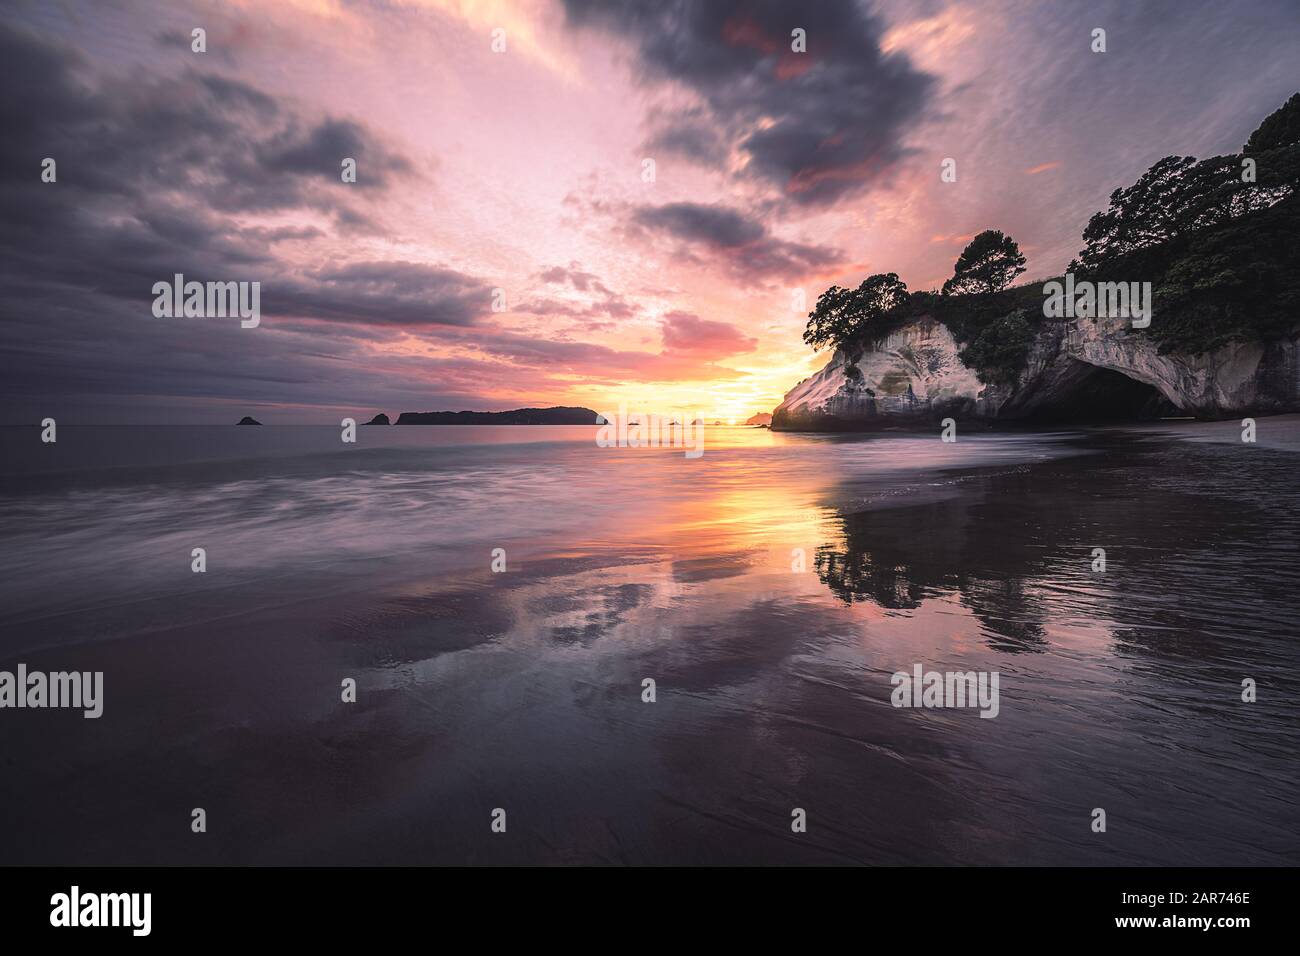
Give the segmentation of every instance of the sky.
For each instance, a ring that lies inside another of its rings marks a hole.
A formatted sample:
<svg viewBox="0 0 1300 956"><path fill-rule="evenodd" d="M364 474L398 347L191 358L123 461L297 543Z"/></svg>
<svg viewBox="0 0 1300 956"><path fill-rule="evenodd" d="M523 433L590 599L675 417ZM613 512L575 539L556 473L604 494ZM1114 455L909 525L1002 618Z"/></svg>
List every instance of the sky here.
<svg viewBox="0 0 1300 956"><path fill-rule="evenodd" d="M266 423L336 423L342 415L566 405L740 419L774 408L788 390L827 361L800 340L807 314L824 288L894 271L913 289L938 289L966 241L987 227L1010 233L1028 258L1027 278L1059 274L1078 251L1087 218L1161 156L1235 153L1261 119L1300 89L1300 4L1292 0L1059 2L790 0L312 0L192 2L10 0L0 33L0 423L232 423L247 413ZM155 317L153 285L181 273L187 280L260 283L261 324L252 329L229 317ZM1106 52L1092 52L1094 29L1106 30ZM41 181L44 159L56 160L55 182ZM341 178L345 158L356 160L356 182ZM192 50L193 29L205 30L206 51ZM942 181L943 160L955 160L956 181Z"/></svg>

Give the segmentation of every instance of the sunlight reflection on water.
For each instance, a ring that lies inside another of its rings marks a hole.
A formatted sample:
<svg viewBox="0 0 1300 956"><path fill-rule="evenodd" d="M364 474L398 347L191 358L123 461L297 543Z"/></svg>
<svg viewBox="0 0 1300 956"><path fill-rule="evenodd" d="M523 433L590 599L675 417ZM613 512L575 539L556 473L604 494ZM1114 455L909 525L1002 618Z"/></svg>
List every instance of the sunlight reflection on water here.
<svg viewBox="0 0 1300 956"><path fill-rule="evenodd" d="M5 662L22 652L126 658L146 689L186 681L168 656L176 645L202 667L183 695L188 731L232 761L254 761L270 775L248 789L326 787L330 764L280 753L285 739L305 732L368 769L349 793L380 819L402 820L412 799L456 809L487 775L536 823L508 860L547 861L561 845L587 860L751 862L1297 863L1296 684L1293 595L1300 586L1294 452L1185 441L1157 430L967 436L948 446L931 437L788 436L757 429L710 429L704 457L688 461L676 450L597 449L584 430L555 429L545 441L505 442L520 429L389 429L344 452L325 444L334 430L270 429L255 439L209 432L201 446L138 429L90 462L59 479L21 462L0 485L5 544L0 572ZM996 721L967 712L892 710L888 675L919 662L940 669L999 670L1003 699ZM455 861L482 850L447 832L413 840L401 825L354 837L344 826L334 851L389 860ZM320 709L318 683L354 673L384 734L353 736ZM311 828L260 807L277 820L276 838L231 849L238 861L312 860ZM203 773L186 751L164 768L138 756L144 740L128 733L106 746L152 775ZM797 845L780 836L792 805L810 806L825 827ZM267 669L279 705L270 713L247 669L264 655L297 664ZM1104 841L1089 839L1088 812L1099 805L1123 823ZM250 715L263 732L239 744L221 742L220 727ZM210 572L192 576L187 555L196 543L208 548ZM10 796L12 812L41 833L35 805ZM1239 703L1243 675L1267 688L1256 705ZM638 703L644 675L661 687L655 709ZM488 572L490 548L508 551L508 574ZM1091 548L1107 548L1107 573L1091 571ZM187 464L158 465L156 439ZM141 859L170 859L166 846L144 846ZM112 772L88 753L84 773Z"/></svg>

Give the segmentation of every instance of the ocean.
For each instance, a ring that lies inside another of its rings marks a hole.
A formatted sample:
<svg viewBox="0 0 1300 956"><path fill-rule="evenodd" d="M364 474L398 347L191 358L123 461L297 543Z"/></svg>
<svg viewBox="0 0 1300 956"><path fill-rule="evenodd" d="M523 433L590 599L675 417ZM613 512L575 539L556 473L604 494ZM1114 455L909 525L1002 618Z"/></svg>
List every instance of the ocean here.
<svg viewBox="0 0 1300 956"><path fill-rule="evenodd" d="M1028 433L811 435L709 425L700 458L672 448L598 448L594 426L364 426L349 446L334 427L59 427L57 444L42 444L38 428L0 428L0 670L102 672L102 717L70 709L0 708L0 864L418 864L427 863L1293 865L1300 863L1300 636L1295 596L1300 590L1300 417L1259 418L1259 442L1243 444L1237 422ZM996 718L971 707L895 707L893 676L921 670L999 675Z"/></svg>

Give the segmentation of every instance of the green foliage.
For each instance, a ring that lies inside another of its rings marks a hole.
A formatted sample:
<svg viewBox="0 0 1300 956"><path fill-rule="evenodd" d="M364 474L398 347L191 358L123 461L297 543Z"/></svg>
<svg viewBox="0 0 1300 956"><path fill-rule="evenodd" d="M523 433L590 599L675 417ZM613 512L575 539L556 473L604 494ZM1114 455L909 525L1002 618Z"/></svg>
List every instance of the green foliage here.
<svg viewBox="0 0 1300 956"><path fill-rule="evenodd" d="M884 329L889 319L908 301L907 288L895 273L871 275L854 290L833 286L820 295L803 334L804 341L817 350L827 346L838 348L861 339L875 331Z"/></svg>
<svg viewBox="0 0 1300 956"><path fill-rule="evenodd" d="M1025 259L1014 240L997 230L987 230L976 235L963 251L954 266L954 275L943 284L943 295L995 293L1007 288L1016 277L1025 271Z"/></svg>
<svg viewBox="0 0 1300 956"><path fill-rule="evenodd" d="M1291 96L1283 106L1268 116L1250 136L1243 148L1244 155L1253 155L1278 148L1294 146L1300 144L1300 92Z"/></svg>
<svg viewBox="0 0 1300 956"><path fill-rule="evenodd" d="M1292 332L1300 316L1300 267L1300 93L1260 123L1239 155L1218 156L1197 162L1191 157L1165 157L1152 166L1134 185L1111 193L1109 208L1093 216L1083 234L1085 247L1069 269L1097 281L1152 281L1155 294L1153 322L1144 333L1158 341L1160 350L1200 354L1234 341L1264 341Z"/></svg>
<svg viewBox="0 0 1300 956"><path fill-rule="evenodd" d="M959 343L968 343L976 339L987 326L998 318L1019 310L1036 322L1035 316L1041 316L1042 304L1042 281L1009 288L998 292L973 295L942 295L932 292L916 292L912 294L907 310L908 315L914 317L929 315L946 325Z"/></svg>
<svg viewBox="0 0 1300 956"><path fill-rule="evenodd" d="M1110 193L1110 207L1092 217L1083 233L1084 248L1069 269L1095 281L1150 281L1156 295L1152 325L1143 333L1157 340L1161 351L1182 351L1195 356L1233 342L1261 341L1284 336L1296 328L1300 298L1300 175L1300 94L1295 95L1257 127L1238 156L1212 156L1198 162L1190 156L1165 156L1131 186Z"/></svg>
<svg viewBox="0 0 1300 956"><path fill-rule="evenodd" d="M1085 246L1071 270L1100 278L1122 262L1129 270L1167 259L1173 249L1182 248L1190 236L1268 207L1286 194L1285 186L1243 182L1240 156L1219 156L1198 162L1192 157L1169 156L1158 161L1132 186L1113 191L1108 209L1093 215L1084 231Z"/></svg>
<svg viewBox="0 0 1300 956"><path fill-rule="evenodd" d="M1295 192L1300 183L1300 92L1290 97L1284 105L1264 120L1249 138L1243 148L1243 156L1255 161L1257 176L1256 190L1268 191L1275 201Z"/></svg>
<svg viewBox="0 0 1300 956"><path fill-rule="evenodd" d="M1239 154L1200 159L1170 155L1158 161L1131 186L1113 191L1108 208L1092 216L1083 234L1085 246L1068 270L1094 281L1152 281L1155 295L1153 323L1144 332L1158 342L1160 350L1198 354L1235 341L1265 341L1293 333L1300 321L1300 96L1298 92L1259 125ZM1025 258L1012 238L989 229L977 235L962 253L941 295L930 290L910 293L894 273L872 276L854 290L831 287L819 299L803 337L813 348L862 342L912 318L928 315L945 324L962 347L961 358L986 384L1012 382L1022 369L1042 319L1042 281L1010 286L1024 270Z"/></svg>
<svg viewBox="0 0 1300 956"><path fill-rule="evenodd" d="M981 330L971 343L962 350L959 357L966 365L975 369L981 382L988 384L1011 384L1025 366L1028 353L1037 333L1037 323L1030 320L1024 309L994 319Z"/></svg>
<svg viewBox="0 0 1300 956"><path fill-rule="evenodd" d="M1086 244L1079 257L1080 271L1092 273L1141 249L1157 247L1178 236L1187 226L1181 198L1189 169L1195 164L1194 157L1169 156L1157 161L1132 187L1115 189L1110 196L1108 209L1093 215L1082 234Z"/></svg>
<svg viewBox="0 0 1300 956"><path fill-rule="evenodd" d="M1300 321L1300 195L1266 210L1192 237L1183 249L1163 264L1155 284L1154 318L1146 333L1156 339L1162 352L1178 351L1196 355L1235 341L1265 341L1289 334Z"/></svg>
<svg viewBox="0 0 1300 956"><path fill-rule="evenodd" d="M816 351L828 346L838 347L849 335L855 323L855 317L852 311L852 290L837 286L832 286L820 295L813 311L809 313L809 320L803 334L804 341Z"/></svg>

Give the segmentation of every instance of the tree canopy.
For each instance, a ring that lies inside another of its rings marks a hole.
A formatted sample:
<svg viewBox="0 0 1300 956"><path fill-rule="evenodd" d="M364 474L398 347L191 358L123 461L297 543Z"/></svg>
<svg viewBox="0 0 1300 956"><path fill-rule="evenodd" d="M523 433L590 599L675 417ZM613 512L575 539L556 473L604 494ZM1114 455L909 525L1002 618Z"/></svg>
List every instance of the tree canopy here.
<svg viewBox="0 0 1300 956"><path fill-rule="evenodd" d="M1083 233L1085 246L1068 271L1104 281L1152 281L1157 319L1142 333L1157 341L1160 350L1199 354L1234 341L1266 341L1294 333L1300 313L1300 137L1300 96L1298 92L1261 122L1238 153L1202 159L1173 155L1158 160L1133 185L1112 191L1108 207L1092 216ZM862 341L911 316L928 315L944 323L963 346L962 359L977 368L984 382L1011 382L1022 367L1042 316L1041 284L1012 287L1026 263L1015 241L998 230L985 230L966 245L940 295L926 290L910 294L895 273L872 275L854 290L833 286L820 296L803 335L814 349Z"/></svg>
<svg viewBox="0 0 1300 956"><path fill-rule="evenodd" d="M1113 191L1108 208L1092 216L1083 234L1085 246L1069 270L1107 281L1145 279L1154 282L1156 319L1145 333L1158 341L1162 351L1178 350L1196 355L1234 341L1264 341L1289 333L1295 326L1300 289L1300 189L1300 93L1262 121L1248 139L1241 154L1217 156L1198 161L1191 157L1168 156L1158 161L1131 186Z"/></svg>
<svg viewBox="0 0 1300 956"><path fill-rule="evenodd" d="M1167 156L1155 163L1130 187L1117 189L1111 194L1108 208L1093 215L1083 233L1085 247L1072 267L1088 273L1101 272L1136 253L1182 241L1196 231L1223 224L1238 217L1264 209L1281 197L1278 188L1244 180L1240 157L1224 155L1197 162L1194 157Z"/></svg>
<svg viewBox="0 0 1300 956"><path fill-rule="evenodd" d="M1291 96L1284 105L1264 119L1258 128L1251 134L1243 148L1243 153L1248 156L1265 152L1270 150L1300 145L1300 92Z"/></svg>
<svg viewBox="0 0 1300 956"><path fill-rule="evenodd" d="M945 295L999 292L1009 286L1016 277L1025 271L1025 259L1015 241L998 230L985 230L974 237L965 248L955 264L953 276L945 282L942 290Z"/></svg>
<svg viewBox="0 0 1300 956"><path fill-rule="evenodd" d="M1150 271L1152 260L1165 261L1187 248L1193 234L1263 210L1294 194L1300 179L1300 94L1295 95L1262 122L1249 138L1241 155L1221 155L1198 161L1193 157L1166 156L1151 166L1133 185L1111 193L1108 208L1093 215L1083 233L1085 246L1069 269L1095 275L1114 271L1118 267ZM1143 253L1158 250L1154 256Z"/></svg>
<svg viewBox="0 0 1300 956"><path fill-rule="evenodd" d="M895 273L871 275L853 290L834 285L820 295L803 334L804 341L817 350L827 346L839 347L866 334L872 327L905 304L909 298L906 286Z"/></svg>

